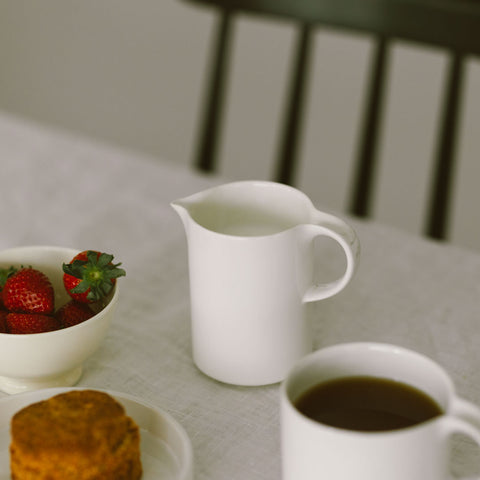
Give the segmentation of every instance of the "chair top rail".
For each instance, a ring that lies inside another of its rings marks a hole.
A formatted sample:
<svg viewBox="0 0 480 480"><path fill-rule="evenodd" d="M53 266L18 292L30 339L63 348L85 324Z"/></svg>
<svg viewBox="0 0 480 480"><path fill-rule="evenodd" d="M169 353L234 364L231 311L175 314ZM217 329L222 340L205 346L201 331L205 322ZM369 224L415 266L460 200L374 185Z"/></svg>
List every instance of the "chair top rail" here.
<svg viewBox="0 0 480 480"><path fill-rule="evenodd" d="M480 55L480 0L361 0L297 0L293 1L283 0L188 0L194 3L208 5L241 13L254 13L308 23L327 25L334 27L376 34L455 50L474 55Z"/></svg>

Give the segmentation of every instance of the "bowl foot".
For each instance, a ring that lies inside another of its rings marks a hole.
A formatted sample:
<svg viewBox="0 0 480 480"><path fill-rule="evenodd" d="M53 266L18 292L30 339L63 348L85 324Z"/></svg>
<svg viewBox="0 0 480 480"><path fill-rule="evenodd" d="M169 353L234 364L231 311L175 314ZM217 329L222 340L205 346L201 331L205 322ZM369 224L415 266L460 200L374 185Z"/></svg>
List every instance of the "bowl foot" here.
<svg viewBox="0 0 480 480"><path fill-rule="evenodd" d="M15 394L28 391L56 387L65 387L72 386L77 383L81 376L82 372L82 367L80 366L73 369L54 376L34 378L15 378L0 376L0 391L10 394Z"/></svg>

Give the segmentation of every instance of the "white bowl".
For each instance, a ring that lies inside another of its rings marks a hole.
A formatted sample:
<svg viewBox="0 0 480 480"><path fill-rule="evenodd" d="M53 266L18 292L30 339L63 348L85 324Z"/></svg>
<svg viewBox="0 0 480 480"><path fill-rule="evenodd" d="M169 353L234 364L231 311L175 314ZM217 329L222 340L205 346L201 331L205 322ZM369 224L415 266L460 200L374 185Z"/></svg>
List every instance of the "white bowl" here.
<svg viewBox="0 0 480 480"><path fill-rule="evenodd" d="M91 318L75 326L50 332L31 334L16 334L0 333L0 390L10 394L52 387L72 386L78 381L82 373L82 365L99 347L106 335L118 301L118 284L111 295L106 301L106 305ZM0 251L0 267L19 266L31 266L42 271L51 279L55 292L55 309L71 300L63 285L63 277L62 264L70 261L79 251L74 249L50 246L27 246Z"/></svg>

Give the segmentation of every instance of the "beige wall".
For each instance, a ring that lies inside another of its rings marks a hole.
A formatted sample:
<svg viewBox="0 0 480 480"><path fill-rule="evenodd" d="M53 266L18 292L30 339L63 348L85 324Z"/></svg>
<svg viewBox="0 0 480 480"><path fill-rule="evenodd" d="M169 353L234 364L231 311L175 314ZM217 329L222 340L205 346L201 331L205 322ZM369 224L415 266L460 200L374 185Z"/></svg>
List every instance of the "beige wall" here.
<svg viewBox="0 0 480 480"><path fill-rule="evenodd" d="M210 13L179 0L40 0L1 0L0 5L0 108L92 135L183 164L190 162L200 95L205 73L205 61L213 20ZM413 231L419 231L423 212L417 205L423 198L423 188L429 176L433 129L429 124L437 112L436 101L441 90L446 59L439 51L419 51L414 45L398 44L395 49L391 65L391 90L385 116L384 140L381 149L382 164L375 216L380 221ZM370 53L370 39L324 30L317 35L314 66L315 80L311 83L306 134L302 152L301 187L325 208L343 209L348 188L345 173L350 167L365 75ZM285 75L293 32L288 24L270 23L266 29L257 21L242 17L237 29L233 75L232 97L225 120L225 137L221 150L224 159L223 174L236 178L269 178L282 103L279 99L286 83ZM480 140L480 65L478 61L471 64L468 80L469 93L464 114L466 133L461 141L458 183L461 193L456 197L453 239L458 244L480 249L480 216L477 212Z"/></svg>

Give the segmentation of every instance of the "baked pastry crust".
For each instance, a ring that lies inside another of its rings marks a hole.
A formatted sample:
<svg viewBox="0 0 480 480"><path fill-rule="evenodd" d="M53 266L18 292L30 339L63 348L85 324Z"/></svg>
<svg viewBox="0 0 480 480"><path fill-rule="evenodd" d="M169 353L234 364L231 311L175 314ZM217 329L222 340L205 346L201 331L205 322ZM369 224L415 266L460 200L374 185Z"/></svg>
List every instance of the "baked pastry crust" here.
<svg viewBox="0 0 480 480"><path fill-rule="evenodd" d="M108 394L93 390L73 390L25 407L14 415L11 422L11 434L10 457L12 480L139 480L142 475L140 455L140 436L138 427L132 419L126 415L123 407Z"/></svg>

